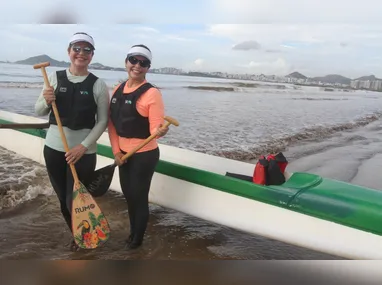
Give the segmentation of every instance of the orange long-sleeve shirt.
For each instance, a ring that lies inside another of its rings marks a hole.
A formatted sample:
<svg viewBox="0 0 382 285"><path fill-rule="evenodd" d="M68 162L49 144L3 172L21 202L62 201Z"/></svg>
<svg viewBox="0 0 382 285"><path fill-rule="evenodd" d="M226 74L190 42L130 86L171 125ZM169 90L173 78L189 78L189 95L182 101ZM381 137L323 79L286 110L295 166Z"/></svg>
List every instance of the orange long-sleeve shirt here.
<svg viewBox="0 0 382 285"><path fill-rule="evenodd" d="M145 117L148 117L149 121L150 129L150 133L153 134L160 125L164 123L164 105L161 92L155 88L151 88L143 94L141 96L137 101L136 106L138 113ZM144 139L134 138L126 138L118 136L114 125L111 120L109 115L108 126L108 132L111 145L112 149L114 155L122 150L126 152L130 152L133 148L137 146L144 141ZM157 139L154 139L145 146L136 152L142 152L152 150L158 146ZM128 93L132 92L138 88L142 85L148 81L146 79L142 84L138 86L130 89L126 83L123 92ZM120 84L115 87L112 94L117 90Z"/></svg>

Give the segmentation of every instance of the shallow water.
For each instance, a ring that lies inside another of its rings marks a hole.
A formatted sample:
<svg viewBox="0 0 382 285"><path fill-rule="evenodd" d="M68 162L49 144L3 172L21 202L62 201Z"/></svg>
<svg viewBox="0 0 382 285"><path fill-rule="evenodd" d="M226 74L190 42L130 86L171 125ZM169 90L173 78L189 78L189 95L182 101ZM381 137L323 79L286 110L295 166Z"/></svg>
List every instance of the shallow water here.
<svg viewBox="0 0 382 285"><path fill-rule="evenodd" d="M147 79L161 89L166 110L166 114L175 118L180 122L180 127L171 127L171 131L161 140L162 143L170 145L240 160L250 160L265 152L284 150L289 146L304 140L325 138L338 131L349 130L379 119L382 115L382 93L365 91L356 91L346 92L341 89L326 93L323 88L299 86L242 80L206 78L157 74L148 74ZM27 115L34 116L34 105L41 91L43 81L40 72L27 65L0 64L0 109ZM105 81L110 88L126 77L124 72L103 71L95 70L94 73ZM59 68L49 67L48 74Z"/></svg>

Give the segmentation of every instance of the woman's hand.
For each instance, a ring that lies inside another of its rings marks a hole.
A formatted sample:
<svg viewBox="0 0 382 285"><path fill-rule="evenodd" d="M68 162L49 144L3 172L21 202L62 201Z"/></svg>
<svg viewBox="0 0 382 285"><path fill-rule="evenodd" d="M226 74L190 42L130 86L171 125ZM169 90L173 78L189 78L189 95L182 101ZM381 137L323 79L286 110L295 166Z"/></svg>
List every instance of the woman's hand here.
<svg viewBox="0 0 382 285"><path fill-rule="evenodd" d="M78 145L74 147L68 152L65 155L67 163L69 164L73 163L74 164L81 159L81 158L85 153L87 150L88 149L81 144Z"/></svg>
<svg viewBox="0 0 382 285"><path fill-rule="evenodd" d="M57 100L56 99L56 96L55 96L53 87L49 87L43 90L43 96L47 104L47 105L51 105L53 101Z"/></svg>
<svg viewBox="0 0 382 285"><path fill-rule="evenodd" d="M168 127L164 128L163 129L163 125L161 123L158 128L154 131L157 133L157 137L162 137L167 134L167 133L169 129Z"/></svg>
<svg viewBox="0 0 382 285"><path fill-rule="evenodd" d="M122 165L126 162L122 160L122 158L124 155L124 154L120 152L116 154L115 155L115 162L117 166L121 166Z"/></svg>

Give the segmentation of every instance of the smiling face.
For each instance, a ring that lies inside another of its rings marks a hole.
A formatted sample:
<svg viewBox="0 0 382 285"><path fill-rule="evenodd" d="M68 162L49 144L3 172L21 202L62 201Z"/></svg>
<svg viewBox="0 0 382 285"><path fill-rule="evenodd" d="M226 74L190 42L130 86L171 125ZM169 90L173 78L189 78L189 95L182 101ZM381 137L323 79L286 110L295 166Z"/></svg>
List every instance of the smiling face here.
<svg viewBox="0 0 382 285"><path fill-rule="evenodd" d="M68 49L68 54L72 64L77 68L86 68L90 63L93 57L94 52L92 46L86 42L79 42L72 44Z"/></svg>
<svg viewBox="0 0 382 285"><path fill-rule="evenodd" d="M134 80L140 81L145 79L145 76L148 71L150 67L150 62L145 57L138 55L137 55L129 57L126 61L126 69L130 78Z"/></svg>

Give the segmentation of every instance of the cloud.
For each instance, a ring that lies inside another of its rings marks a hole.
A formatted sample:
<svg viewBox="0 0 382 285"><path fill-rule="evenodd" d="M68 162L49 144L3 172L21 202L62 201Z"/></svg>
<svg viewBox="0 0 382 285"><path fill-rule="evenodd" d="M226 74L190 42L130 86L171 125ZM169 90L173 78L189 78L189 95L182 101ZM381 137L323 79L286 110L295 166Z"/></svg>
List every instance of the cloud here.
<svg viewBox="0 0 382 285"><path fill-rule="evenodd" d="M347 43L343 42L341 42L340 45L342 47L346 47L349 45Z"/></svg>
<svg viewBox="0 0 382 285"><path fill-rule="evenodd" d="M133 29L135 32L139 33L156 34L160 34L160 31L157 29L147 26L134 26Z"/></svg>
<svg viewBox="0 0 382 285"><path fill-rule="evenodd" d="M382 78L382 65L374 64L382 48L382 25L333 24L295 24L257 24L175 25L136 25L100 24L96 25L70 24L36 25L0 25L0 38L6 43L0 51L0 59L13 61L40 54L47 54L58 60L68 60L66 48L69 37L75 32L82 31L90 33L94 38L97 46L94 60L103 64L111 66L122 67L126 52L131 45L140 43L145 44L153 51L154 56L153 67L157 68L166 66L187 69L197 68L201 71L217 71L237 73L246 72L283 75L286 71L299 71L308 76L319 76L331 73L338 73L352 78L371 73Z"/></svg>
<svg viewBox="0 0 382 285"><path fill-rule="evenodd" d="M266 49L265 52L268 53L278 53L283 52L281 50L277 49Z"/></svg>
<svg viewBox="0 0 382 285"><path fill-rule="evenodd" d="M203 23L209 21L214 12L214 2L207 0L201 0L185 1L163 4L163 2L155 0L146 0L143 7L141 1L101 1L94 5L94 1L88 0L74 1L52 0L12 0L10 1L2 1L2 5L0 11L0 22L5 23L57 23L57 19L52 18L52 15L63 10L70 11L77 11L76 16L71 22L86 24L145 24L149 23L162 24L168 24ZM60 23L66 19L61 18Z"/></svg>
<svg viewBox="0 0 382 285"><path fill-rule="evenodd" d="M285 24L300 24L327 23L336 24L345 23L372 24L381 23L382 2L379 0L365 0L361 2L357 1L341 0L290 0L292 1L278 0L257 1L249 0L212 0L214 7L214 22L225 23L256 24L282 23Z"/></svg>
<svg viewBox="0 0 382 285"><path fill-rule="evenodd" d="M0 11L0 38L6 43L0 51L0 60L16 60L42 53L46 53L60 60L67 60L66 45L71 34L77 31L89 32L95 38L97 49L95 60L111 66L120 66L124 58L126 50L133 44L140 43L147 44L155 55L154 67L171 66L182 68L199 66L201 70L218 70L230 72L240 72L249 68L264 73L273 72L277 66L281 73L292 66L310 76L332 73L342 73L346 76L354 77L372 72L382 78L382 65L375 65L376 59L382 49L382 1L374 0L355 1L335 0L293 0L289 1L281 0L254 1L250 0L200 0L177 2L173 5L168 5L152 0L145 0L145 13L134 13L126 14L127 9L138 12L142 8L140 2L119 1L117 10L110 12L110 2L101 2L96 5L90 0L83 0L79 2L65 2L61 0L13 0L4 2ZM6 25L7 22L28 23L27 25ZM56 25L28 25L32 23L53 23ZM206 60L195 64L197 58ZM162 16L152 18L153 14Z"/></svg>
<svg viewBox="0 0 382 285"><path fill-rule="evenodd" d="M234 42L245 42L255 38L264 47L257 56L252 59L254 63L263 62L275 62L279 55L276 51L282 52L284 60L294 66L298 71L303 70L310 76L332 73L340 73L350 77L355 77L369 71L368 65L373 62L373 58L377 55L382 48L382 25L352 24L316 24L312 23L304 24L223 24L209 25L207 29L209 36L218 39L228 39ZM382 73L382 66L373 72L376 73ZM263 63L262 67L267 68Z"/></svg>
<svg viewBox="0 0 382 285"><path fill-rule="evenodd" d="M76 12L77 11L69 10L58 10L51 12L53 13L45 14L43 15L38 22L42 24L77 24L80 18Z"/></svg>
<svg viewBox="0 0 382 285"><path fill-rule="evenodd" d="M211 36L218 37L226 37L237 42L243 42L247 41L251 38L256 38L257 42L261 42L264 45L283 45L295 47L302 47L310 45L316 45L325 43L354 42L358 42L361 40L376 41L380 42L380 36L382 36L382 25L374 27L372 26L351 24L308 24L304 25L290 24L288 25L282 24L217 24L208 26L208 31Z"/></svg>
<svg viewBox="0 0 382 285"><path fill-rule="evenodd" d="M181 68L186 71L195 71L202 72L207 70L205 69L209 69L209 66L206 66L206 61L202 58L197 58L197 59L192 61L186 62L184 64Z"/></svg>
<svg viewBox="0 0 382 285"><path fill-rule="evenodd" d="M292 66L286 62L286 60L282 58L277 58L276 60L272 61L250 61L247 65L243 66L248 69L250 71L258 74L262 73L270 75L270 74L275 75L280 75L282 76L291 72L292 70Z"/></svg>
<svg viewBox="0 0 382 285"><path fill-rule="evenodd" d="M285 48L290 49L295 49L295 47L287 44L282 44L279 46Z"/></svg>
<svg viewBox="0 0 382 285"><path fill-rule="evenodd" d="M232 49L235 50L246 50L244 51L251 50L258 50L262 47L261 46L258 42L254 41L245 41L238 44L234 45Z"/></svg>
<svg viewBox="0 0 382 285"><path fill-rule="evenodd" d="M172 40L186 42L192 42L196 41L195 39L183 37L181 36L170 34L168 34L164 36L167 40Z"/></svg>
<svg viewBox="0 0 382 285"><path fill-rule="evenodd" d="M198 66L202 66L204 62L204 60L199 58L200 59L196 59L194 62L195 65Z"/></svg>

